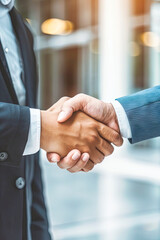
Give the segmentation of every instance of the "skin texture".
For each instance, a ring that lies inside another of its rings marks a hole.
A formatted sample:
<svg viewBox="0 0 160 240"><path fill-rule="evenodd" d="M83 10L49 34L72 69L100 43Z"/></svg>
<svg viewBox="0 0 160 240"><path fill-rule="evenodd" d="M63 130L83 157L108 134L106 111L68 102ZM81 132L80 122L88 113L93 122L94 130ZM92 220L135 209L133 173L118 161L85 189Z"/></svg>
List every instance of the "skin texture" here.
<svg viewBox="0 0 160 240"><path fill-rule="evenodd" d="M90 96L83 94L78 94L76 96L65 101L61 109L61 113L60 113L58 118L58 122L64 122L71 117L73 113L77 111L81 111L100 122L101 122L107 125L111 128L115 130L119 133L120 131L119 129L117 117L114 109L111 103L105 103L102 101Z"/></svg>
<svg viewBox="0 0 160 240"><path fill-rule="evenodd" d="M64 159L59 163L59 167L67 169L71 172L75 172L81 168L85 171L87 171L93 168L94 164L101 163L105 156L111 155L114 149L110 142L114 142L118 146L122 144L122 140L119 134L104 124L97 121L80 111L74 113L66 122L62 123L58 123L57 120L62 105L66 99L64 98L47 111L41 111L41 148L48 152L54 152L58 154L63 158L73 149L77 149L82 153L89 153L90 159L84 157L85 155L79 156L78 163L72 158L72 162L65 162ZM74 166L73 163L73 159L74 161Z"/></svg>
<svg viewBox="0 0 160 240"><path fill-rule="evenodd" d="M55 109L53 108L57 108L57 111L62 112L58 120L60 123L64 122L70 118L74 112L80 111L84 112L88 115L97 120L105 124L100 126L103 127L103 131L101 128L101 137L105 138L108 142L103 143L103 147L98 147L102 150L99 149L103 155L108 156L113 153L113 148L110 142L117 146L121 146L123 144L123 140L119 133L119 128L117 119L116 114L112 105L112 104L105 103L99 100L84 94L80 94L71 99L66 97L61 99L54 105L48 110L51 111ZM94 165L103 161L104 157L98 155L94 155L95 152L91 151L87 151L87 153L84 153L84 150L88 150L83 145L83 151L80 151L77 149L72 150L68 155L63 158L55 152L49 153L48 152L47 157L50 162L58 162L58 166L61 168L66 169L71 172L85 171L87 172L93 169ZM94 141L98 141L97 136L95 133L92 135L92 145ZM94 128L98 127L94 121ZM104 128L106 124L110 128ZM72 159L76 154L76 158ZM78 145L73 145L77 148ZM84 166L84 162L87 164Z"/></svg>

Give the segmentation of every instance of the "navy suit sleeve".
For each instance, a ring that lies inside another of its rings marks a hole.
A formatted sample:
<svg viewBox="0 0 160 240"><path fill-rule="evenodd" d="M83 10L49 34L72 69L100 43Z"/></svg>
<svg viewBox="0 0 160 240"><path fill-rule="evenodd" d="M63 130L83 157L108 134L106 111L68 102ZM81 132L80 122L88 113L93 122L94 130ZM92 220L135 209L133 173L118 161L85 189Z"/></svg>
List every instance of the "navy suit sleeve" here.
<svg viewBox="0 0 160 240"><path fill-rule="evenodd" d="M120 102L124 109L127 115L130 124L132 135L132 139L130 139L130 143L135 143L160 136L160 86L156 86L156 87L141 91L135 94L117 99Z"/></svg>
<svg viewBox="0 0 160 240"><path fill-rule="evenodd" d="M41 171L39 163L39 159L38 155L40 154L37 154L37 158L35 160L34 176L32 184L32 223L31 227L32 235L32 239L44 240L51 240L51 237L49 233L49 227L47 215L44 198L43 193L43 187L42 180Z"/></svg>
<svg viewBox="0 0 160 240"><path fill-rule="evenodd" d="M28 137L29 128L30 122L30 112L28 107L25 107L13 104L5 103L0 102L0 153L5 152L8 156L6 160L4 161L0 161L0 164L19 165L23 154Z"/></svg>

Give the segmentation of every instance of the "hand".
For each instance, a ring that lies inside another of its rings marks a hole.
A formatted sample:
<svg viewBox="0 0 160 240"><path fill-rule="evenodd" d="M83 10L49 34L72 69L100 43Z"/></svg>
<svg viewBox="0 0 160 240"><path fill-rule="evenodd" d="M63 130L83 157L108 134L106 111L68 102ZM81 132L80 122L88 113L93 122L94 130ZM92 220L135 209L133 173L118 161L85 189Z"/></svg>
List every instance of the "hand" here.
<svg viewBox="0 0 160 240"><path fill-rule="evenodd" d="M77 111L81 111L85 113L95 119L107 125L112 128L119 133L120 133L118 122L115 110L111 103L105 103L93 97L83 94L79 94L72 98L70 98L64 102L60 113L58 117L58 122L64 122L71 117L73 113Z"/></svg>
<svg viewBox="0 0 160 240"><path fill-rule="evenodd" d="M77 150L72 150L68 155L61 160L59 155L57 154L48 153L47 155L48 159L52 164L53 162L51 158L52 158L52 156L56 157L56 162L58 162L57 165L62 169L66 169L70 172L73 173L82 171L87 172L92 170L95 164L89 159L89 154L85 153L81 155L81 152Z"/></svg>
<svg viewBox="0 0 160 240"><path fill-rule="evenodd" d="M53 106L52 108L47 111L41 111L41 126L42 124L41 131L41 148L48 152L53 152L58 153L61 157L65 157L72 149L77 149L83 153L89 153L91 160L95 163L100 163L104 158L104 156L108 156L108 154L112 153L114 149L110 142L114 142L117 145L121 145L121 139L116 131L112 130L108 127L102 123L98 122L85 114L81 112L74 113L72 117L69 120L62 124L57 122L57 118L60 110L57 106ZM103 140L107 137L107 141Z"/></svg>
<svg viewBox="0 0 160 240"><path fill-rule="evenodd" d="M88 153L85 153L81 154L81 152L79 150L75 149L68 153L68 155L63 158L58 154L56 153L47 153L47 157L49 162L53 163L57 163L58 166L63 169L67 169L68 171L73 173L74 172L84 171L87 172L92 170L94 166L94 164L90 159L90 157ZM51 107L48 111L52 111L52 110L56 109L60 112L62 105L63 107L64 102L70 99L69 97L63 97Z"/></svg>
<svg viewBox="0 0 160 240"><path fill-rule="evenodd" d="M91 160L87 160L89 159L89 155L87 154L83 154L82 157L80 151L74 150L66 156L64 159L60 161L60 157L61 158L58 154L54 153L48 153L47 156L49 161L52 162L58 162L59 167L67 169L72 172L76 172L81 170L82 168L84 171L88 171L92 169L94 165L92 161ZM115 132L110 130L110 134L113 133L115 134L112 138L113 141L110 142L112 142L116 145L118 146L122 145L123 141L121 137L116 133ZM62 99L50 109L48 110L52 111L54 108L58 108L62 109L62 105L70 101L69 98L64 98ZM107 151L107 155L109 155L113 152L113 148L110 144L110 146ZM84 163L82 160L82 158L86 159L86 164L84 168ZM93 162L95 163L100 162L104 159L100 158L102 159L99 161ZM98 101L100 100L95 99ZM106 134L105 138L107 136ZM81 159L80 160L80 161L77 160ZM71 113L70 115L72 115ZM117 141L116 139L117 137ZM63 104L62 103L63 101Z"/></svg>

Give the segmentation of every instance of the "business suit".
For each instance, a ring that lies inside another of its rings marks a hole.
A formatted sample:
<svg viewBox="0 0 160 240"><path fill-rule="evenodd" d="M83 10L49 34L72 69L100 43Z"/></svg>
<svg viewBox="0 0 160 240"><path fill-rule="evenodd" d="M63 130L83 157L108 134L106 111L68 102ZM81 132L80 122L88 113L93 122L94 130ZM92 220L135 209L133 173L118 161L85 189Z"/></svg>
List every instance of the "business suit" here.
<svg viewBox="0 0 160 240"><path fill-rule="evenodd" d="M39 154L22 157L27 140L30 123L30 116L29 107L36 108L36 96L37 82L36 63L33 48L33 41L32 36L27 26L17 11L13 8L10 14L15 31L20 45L24 68L26 92L26 106L20 106L13 86L10 73L7 64L1 43L0 45L0 239L5 240L20 240L24 239L31 240L50 240L51 238L48 232L48 223L46 211L43 194L43 190L40 167L39 164Z"/></svg>
<svg viewBox="0 0 160 240"><path fill-rule="evenodd" d="M152 138L154 138L160 136L160 86L157 86L152 88L141 91L135 94L117 99L123 107L127 115L131 129L132 135L132 139L130 139L130 143L135 143Z"/></svg>

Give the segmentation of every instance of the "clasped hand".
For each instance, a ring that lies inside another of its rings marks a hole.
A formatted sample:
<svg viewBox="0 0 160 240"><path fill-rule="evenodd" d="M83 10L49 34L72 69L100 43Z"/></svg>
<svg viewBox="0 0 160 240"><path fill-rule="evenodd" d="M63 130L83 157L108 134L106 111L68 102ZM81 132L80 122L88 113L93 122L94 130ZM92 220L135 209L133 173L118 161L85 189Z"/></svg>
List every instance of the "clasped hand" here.
<svg viewBox="0 0 160 240"><path fill-rule="evenodd" d="M104 103L99 100L93 98L86 95L81 94L72 99L65 97L62 98L47 111L41 111L41 148L45 150L48 154L47 155L49 162L56 162L60 168L66 169L71 172L83 171L87 172L93 169L94 165L102 162L105 157L113 153L114 149L112 144L117 146L121 146L123 142L122 138L118 132L118 128L115 123L107 123L106 126L105 116L103 116L104 107ZM90 113L80 107L80 103L87 97L92 107L89 106ZM95 106L95 101L99 103ZM60 111L62 113L59 115ZM104 118L102 122L102 117ZM113 126L108 126L110 124ZM92 100L93 103L90 102ZM64 105L67 103L68 105Z"/></svg>

